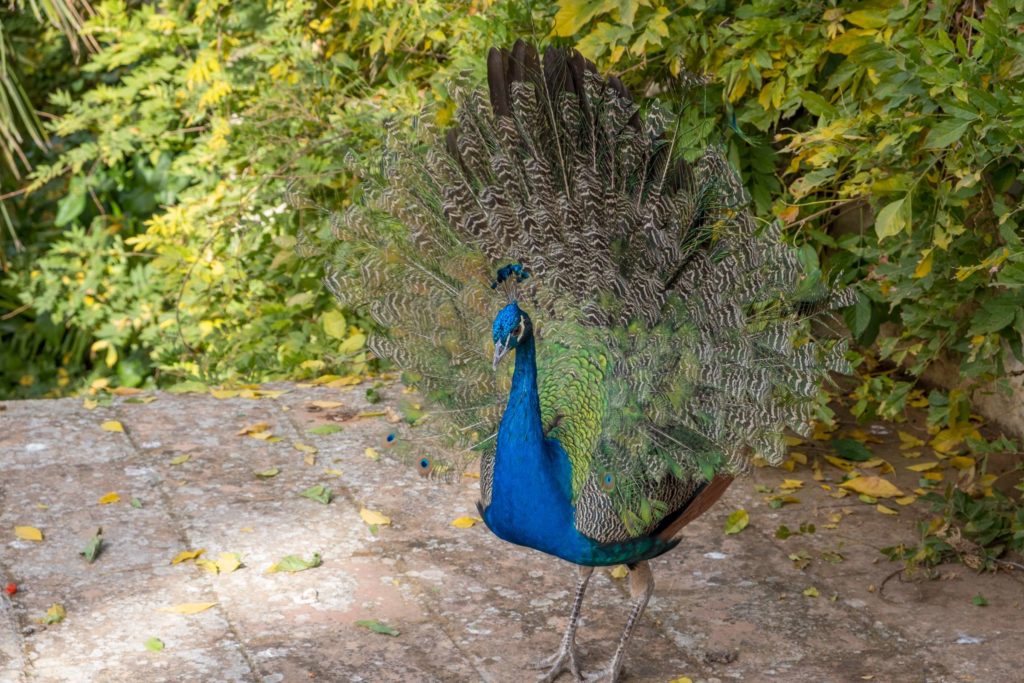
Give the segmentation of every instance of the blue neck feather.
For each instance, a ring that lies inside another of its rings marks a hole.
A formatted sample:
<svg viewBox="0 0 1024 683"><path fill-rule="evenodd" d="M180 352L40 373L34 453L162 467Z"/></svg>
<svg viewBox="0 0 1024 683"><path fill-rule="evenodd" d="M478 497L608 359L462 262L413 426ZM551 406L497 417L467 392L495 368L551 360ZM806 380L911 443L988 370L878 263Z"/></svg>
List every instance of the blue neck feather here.
<svg viewBox="0 0 1024 683"><path fill-rule="evenodd" d="M643 537L622 543L601 545L579 533L575 526L575 511L571 494L571 466L568 456L558 440L545 438L541 417L534 338L531 334L517 345L512 385L497 437L490 504L483 512L484 521L496 535L509 542L533 548L578 564L591 565L607 565L648 559L664 552L676 544Z"/></svg>

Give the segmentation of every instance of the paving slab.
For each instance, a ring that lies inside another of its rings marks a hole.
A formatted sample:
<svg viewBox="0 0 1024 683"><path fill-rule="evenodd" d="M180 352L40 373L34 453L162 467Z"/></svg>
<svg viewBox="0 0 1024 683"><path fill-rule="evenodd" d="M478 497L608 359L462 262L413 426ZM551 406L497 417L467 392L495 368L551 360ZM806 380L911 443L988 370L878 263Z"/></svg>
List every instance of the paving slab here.
<svg viewBox="0 0 1024 683"><path fill-rule="evenodd" d="M557 648L574 583L574 569L564 562L498 541L481 525L454 529L452 519L476 515L477 482L470 477L454 485L427 481L391 457L366 457L394 427L385 411L403 395L400 385L382 387L383 403L368 404L364 386L337 388L278 384L263 388L286 392L273 398L151 393L88 409L81 399L7 402L0 411L0 582L19 585L14 597L0 597L0 683L45 681L525 681L535 677L531 665ZM886 515L852 497L834 498L843 472L826 464L818 481L806 465L789 472L761 468L734 484L717 506L686 529L678 549L652 562L657 588L627 656L626 681L667 681L684 676L705 683L729 681L1014 681L1024 667L1024 592L1019 572L979 575L960 565L942 566L933 578L903 576L879 549L918 539L917 525L931 514L920 500ZM596 670L609 658L629 608L627 583L601 568L587 592L579 638L584 670ZM918 486L891 425L870 425L874 452L896 467L890 479L908 493ZM239 553L244 564L234 572L215 575L191 562L170 563L180 551L201 549L212 560L222 552ZM307 571L268 573L267 568L288 554L307 558L319 553L323 564ZM785 477L805 482L792 494L799 502L772 509L766 500ZM724 535L725 518L739 507L749 511L751 524L737 535ZM78 553L101 526L105 548L92 565ZM328 506L299 495L318 483L333 490ZM54 602L66 608L65 621L47 626L38 621ZM185 603L215 603L206 610L189 616L162 610ZM382 512L392 523L372 529L359 514L363 508ZM16 540L13 526L39 527L43 542ZM396 629L398 636L382 635L356 623L375 620ZM256 423L267 423L267 440L237 434ZM780 525L796 530L813 524L816 531L779 538ZM925 435L919 415L899 428ZM325 423L342 430L322 436L309 430ZM125 432L104 432L100 424L121 421ZM164 642L162 652L144 647L151 636ZM117 492L121 501L101 506L100 497ZM980 593L990 601L983 609L970 603ZM280 472L269 479L253 474L271 468ZM820 444L796 447L811 454Z"/></svg>

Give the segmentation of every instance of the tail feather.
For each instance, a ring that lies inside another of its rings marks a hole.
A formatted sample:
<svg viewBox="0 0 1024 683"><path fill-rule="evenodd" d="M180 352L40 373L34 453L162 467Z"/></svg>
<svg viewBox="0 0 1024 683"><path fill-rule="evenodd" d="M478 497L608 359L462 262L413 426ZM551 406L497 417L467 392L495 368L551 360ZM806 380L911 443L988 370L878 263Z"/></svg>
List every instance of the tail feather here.
<svg viewBox="0 0 1024 683"><path fill-rule="evenodd" d="M343 304L367 309L381 328L371 348L421 377L419 387L437 407L431 432L469 449L495 432L510 378L490 369L489 323L498 306L489 283L497 266L519 260L531 273L518 292L522 306L529 309L541 339L538 360L544 373L545 336L581 349L598 349L608 363L602 429L587 442L599 444L583 461L592 472L615 471L624 485L609 494L618 510L650 515L648 496L666 476L699 476L711 450L722 456L714 467L724 475L740 472L755 453L774 463L783 458L782 428L804 428L819 384L829 370L842 369L843 345L809 342L795 348L794 338L805 335L806 316L849 303L849 293L808 286L810 278L775 224L758 223L748 211L749 198L728 162L714 149L684 159L662 114L654 107L642 113L618 78L603 79L577 52L548 48L542 57L522 40L509 51L493 49L487 57L488 92L456 88L457 124L443 135L425 126L412 141L392 140L378 186L335 227L339 243L327 284ZM672 434L696 434L697 449ZM424 154L421 139L433 142Z"/></svg>

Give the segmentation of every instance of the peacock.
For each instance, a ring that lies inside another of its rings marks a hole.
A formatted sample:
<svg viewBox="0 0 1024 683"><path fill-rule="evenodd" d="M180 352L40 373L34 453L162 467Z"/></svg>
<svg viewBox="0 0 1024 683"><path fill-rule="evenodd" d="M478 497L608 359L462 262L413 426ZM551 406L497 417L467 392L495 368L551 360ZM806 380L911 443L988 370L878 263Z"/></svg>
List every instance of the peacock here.
<svg viewBox="0 0 1024 683"><path fill-rule="evenodd" d="M510 49L490 49L487 58L487 90L463 82L451 86L457 113L447 129L433 116L419 116L411 131L391 126L380 164L361 197L331 222L335 238L324 281L343 306L368 312L378 328L369 343L374 354L395 364L429 406L399 438L391 435L427 476L457 481L472 462L479 461L479 515L497 537L562 559L576 566L576 586L566 629L556 654L542 663L544 682L568 673L581 680L576 634L584 595L595 567L625 564L630 572L631 610L611 662L594 678L619 680L628 641L655 587L649 561L677 546L679 530L707 510L756 458L775 465L784 458L784 429L806 432L828 373L846 371L842 341L812 336L809 319L851 303L849 289L834 290L782 240L779 223L756 220L737 175L718 149L686 149L677 119L651 102L640 108L617 77L604 77L576 51L551 47L541 53L520 40Z"/></svg>

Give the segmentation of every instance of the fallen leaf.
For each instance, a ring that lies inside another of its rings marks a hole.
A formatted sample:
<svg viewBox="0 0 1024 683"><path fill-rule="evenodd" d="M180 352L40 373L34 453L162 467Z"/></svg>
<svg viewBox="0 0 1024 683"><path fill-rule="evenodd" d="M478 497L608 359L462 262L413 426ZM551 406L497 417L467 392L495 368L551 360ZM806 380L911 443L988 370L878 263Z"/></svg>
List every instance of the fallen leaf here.
<svg viewBox="0 0 1024 683"><path fill-rule="evenodd" d="M95 409L98 405L98 401L91 399L83 399L83 407L87 410L91 410Z"/></svg>
<svg viewBox="0 0 1024 683"><path fill-rule="evenodd" d="M214 398L222 400L231 398L236 397L240 394L239 390L217 389L211 389L210 393Z"/></svg>
<svg viewBox="0 0 1024 683"><path fill-rule="evenodd" d="M934 469L940 466L942 463L935 461L933 462L927 462L906 466L906 469L916 472L923 472Z"/></svg>
<svg viewBox="0 0 1024 683"><path fill-rule="evenodd" d="M332 493L330 489L318 484L308 488L299 495L324 504L329 504L332 497Z"/></svg>
<svg viewBox="0 0 1024 683"><path fill-rule="evenodd" d="M219 569L216 562L212 560L206 559L198 559L195 561L195 565L211 573L215 574L219 573Z"/></svg>
<svg viewBox="0 0 1024 683"><path fill-rule="evenodd" d="M15 526L14 529L16 537L23 540L38 541L42 541L43 537L42 532L37 528L29 526Z"/></svg>
<svg viewBox="0 0 1024 683"><path fill-rule="evenodd" d="M118 421L112 420L110 421L106 421L101 424L101 428L105 431L112 432L116 432L123 433L124 429L123 425Z"/></svg>
<svg viewBox="0 0 1024 683"><path fill-rule="evenodd" d="M101 497L97 503L101 505L105 505L119 502L120 498L119 494L115 492L109 492Z"/></svg>
<svg viewBox="0 0 1024 683"><path fill-rule="evenodd" d="M254 475L258 478L271 478L279 474L280 472L279 468L275 467L259 471L254 471Z"/></svg>
<svg viewBox="0 0 1024 683"><path fill-rule="evenodd" d="M144 642L144 647L148 650L155 652L163 651L164 647L164 643L160 639L155 637L151 637Z"/></svg>
<svg viewBox="0 0 1024 683"><path fill-rule="evenodd" d="M207 603L183 603L165 607L161 607L158 611L170 613L190 615L199 613L209 609L217 604L216 602L209 602Z"/></svg>
<svg viewBox="0 0 1024 683"><path fill-rule="evenodd" d="M205 549L197 549L199 550L183 551L178 553L170 562L173 565L190 560L193 560L201 556L205 551Z"/></svg>
<svg viewBox="0 0 1024 683"><path fill-rule="evenodd" d="M314 553L308 561L297 555L289 555L284 557L266 570L268 573L287 572L292 573L318 567L321 563L321 557L319 553Z"/></svg>
<svg viewBox="0 0 1024 683"><path fill-rule="evenodd" d="M880 513L887 515L898 515L899 512L880 503L876 505L876 510Z"/></svg>
<svg viewBox="0 0 1024 683"><path fill-rule="evenodd" d="M830 455L824 455L825 459L834 466L846 472L852 471L855 467L852 463L837 457Z"/></svg>
<svg viewBox="0 0 1024 683"><path fill-rule="evenodd" d="M377 633L394 637L400 635L399 631L375 619L373 620L360 620L355 622L355 625L365 628Z"/></svg>
<svg viewBox="0 0 1024 683"><path fill-rule="evenodd" d="M982 595L980 593L972 598L972 604L976 606L983 607L989 604L988 600Z"/></svg>
<svg viewBox="0 0 1024 683"><path fill-rule="evenodd" d="M192 455L187 453L178 456L170 460L169 463L170 465L175 466L183 464L189 460Z"/></svg>
<svg viewBox="0 0 1024 683"><path fill-rule="evenodd" d="M800 500L796 497L791 495L776 495L765 498L771 508L776 509L780 508L787 504L799 504Z"/></svg>
<svg viewBox="0 0 1024 683"><path fill-rule="evenodd" d="M304 464L308 466L314 466L316 463L317 455L312 453L306 455L303 459Z"/></svg>
<svg viewBox="0 0 1024 683"><path fill-rule="evenodd" d="M914 435L904 431L898 431L897 434L900 441L900 450L906 450L923 446L925 442Z"/></svg>
<svg viewBox="0 0 1024 683"><path fill-rule="evenodd" d="M235 434L241 436L263 432L270 430L270 425L265 422L258 422L244 427Z"/></svg>
<svg viewBox="0 0 1024 683"><path fill-rule="evenodd" d="M343 431L342 426L331 424L322 424L307 430L312 434L324 436Z"/></svg>
<svg viewBox="0 0 1024 683"><path fill-rule="evenodd" d="M889 481L880 477L874 476L862 476L845 482L840 485L843 488L855 492L875 497L888 498L902 496L903 492Z"/></svg>
<svg viewBox="0 0 1024 683"><path fill-rule="evenodd" d="M344 403L340 401L333 401L317 400L315 401L311 401L308 405L324 410L328 410L342 407Z"/></svg>
<svg viewBox="0 0 1024 683"><path fill-rule="evenodd" d="M691 678L684 676L673 679L668 682L670 683L693 683Z"/></svg>
<svg viewBox="0 0 1024 683"><path fill-rule="evenodd" d="M819 592L817 588L812 586L807 588L802 591L803 595L809 597L819 597Z"/></svg>
<svg viewBox="0 0 1024 683"><path fill-rule="evenodd" d="M974 458L965 456L955 456L949 459L949 462L951 466L957 469L962 470L968 469L974 466L976 462Z"/></svg>
<svg viewBox="0 0 1024 683"><path fill-rule="evenodd" d="M800 480L790 479L784 479L782 483L779 486L780 489L787 490L795 490L800 489L804 485L804 481Z"/></svg>
<svg viewBox="0 0 1024 683"><path fill-rule="evenodd" d="M452 521L451 525L456 528L465 529L473 527L479 520L478 518L466 516L461 516Z"/></svg>
<svg viewBox="0 0 1024 683"><path fill-rule="evenodd" d="M142 508L142 503L140 499L136 497L134 497L130 500L130 504L132 508L138 509Z"/></svg>
<svg viewBox="0 0 1024 683"><path fill-rule="evenodd" d="M318 453L318 449L316 447L299 442L293 442L293 448L300 451L305 453L309 453L313 454Z"/></svg>
<svg viewBox="0 0 1024 683"><path fill-rule="evenodd" d="M743 509L738 509L731 513L728 517L725 524L724 530L726 534L737 534L747 527L749 523L749 514Z"/></svg>
<svg viewBox="0 0 1024 683"><path fill-rule="evenodd" d="M337 469L330 468L324 470L324 475L332 477L338 477L342 476L343 472Z"/></svg>
<svg viewBox="0 0 1024 683"><path fill-rule="evenodd" d="M62 604L54 603L47 611L44 617L39 621L42 623L48 625L62 622L66 617L66 611Z"/></svg>
<svg viewBox="0 0 1024 683"><path fill-rule="evenodd" d="M806 465L808 461L807 455L801 452L796 452L794 451L789 453L789 457L796 462L802 465Z"/></svg>
<svg viewBox="0 0 1024 683"><path fill-rule="evenodd" d="M795 567L801 570L805 568L810 564L811 558L804 550L787 556L793 562Z"/></svg>
<svg viewBox="0 0 1024 683"><path fill-rule="evenodd" d="M372 460L377 461L381 458L379 454L373 447L369 447L365 449L364 453L366 457Z"/></svg>
<svg viewBox="0 0 1024 683"><path fill-rule="evenodd" d="M356 385L362 382L362 378L357 375L348 375L326 383L328 387L335 388Z"/></svg>
<svg viewBox="0 0 1024 683"><path fill-rule="evenodd" d="M619 580L623 579L627 577L629 573L629 569L624 565L620 564L612 568L610 572L610 576L614 579Z"/></svg>
<svg viewBox="0 0 1024 683"><path fill-rule="evenodd" d="M360 511L360 516L367 524L372 525L385 526L391 524L391 519L378 511L368 509L364 507Z"/></svg>
<svg viewBox="0 0 1024 683"><path fill-rule="evenodd" d="M916 500L916 496L903 496L892 499L893 501L902 506L910 505Z"/></svg>
<svg viewBox="0 0 1024 683"><path fill-rule="evenodd" d="M216 564L221 573L229 573L233 572L242 566L241 557L239 553L225 552L221 552L218 556Z"/></svg>
<svg viewBox="0 0 1024 683"><path fill-rule="evenodd" d="M274 437L271 431L263 431L259 432L254 432L249 434L250 437L255 439L273 442L281 440L278 438Z"/></svg>
<svg viewBox="0 0 1024 683"><path fill-rule="evenodd" d="M837 439L832 442L835 451L838 456L846 460L861 462L870 460L873 457L871 451L862 443L858 441L850 439Z"/></svg>
<svg viewBox="0 0 1024 683"><path fill-rule="evenodd" d="M83 549L80 554L84 556L88 563L92 564L100 552L102 547L102 528L98 528L96 532Z"/></svg>

